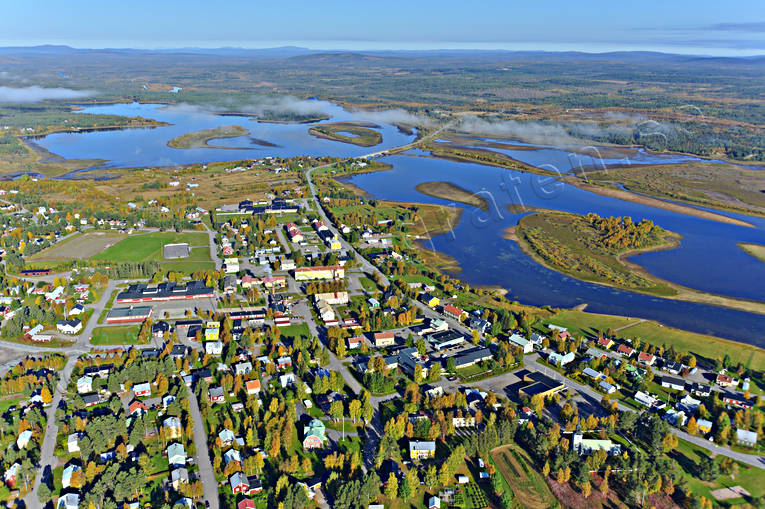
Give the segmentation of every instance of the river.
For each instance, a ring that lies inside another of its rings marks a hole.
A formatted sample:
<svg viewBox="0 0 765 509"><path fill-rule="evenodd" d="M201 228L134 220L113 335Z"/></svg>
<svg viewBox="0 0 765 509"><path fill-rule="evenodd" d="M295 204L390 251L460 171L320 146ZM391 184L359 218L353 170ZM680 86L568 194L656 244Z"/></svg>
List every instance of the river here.
<svg viewBox="0 0 765 509"><path fill-rule="evenodd" d="M583 214L594 212L602 216L631 215L636 221L647 217L660 226L683 235L682 245L674 250L642 254L631 258L655 275L684 286L723 295L765 301L765 265L736 247L736 242L765 243L765 219L725 213L753 224L754 228L726 224L594 194L546 177L474 163L449 161L416 156L426 153L413 149L406 155L388 156L382 160L393 165L393 170L356 175L349 180L376 197L400 201L438 203L448 202L416 192L415 185L428 181L449 181L473 192L485 192L492 203L489 213L464 205L463 219L452 233L433 238L432 247L454 257L463 269L458 275L471 285L498 285L507 289L511 298L528 304L568 307L586 303L589 311L655 319L670 325L765 347L765 316L728 309L663 299L582 282L540 266L520 250L515 242L502 238L503 229L515 225L522 214L506 211L511 203ZM391 124L379 124L384 141L373 149L309 136L309 124L283 124L255 122L246 116L223 116L191 108L135 103L88 106L82 112L146 117L173 124L156 128L52 134L35 141L42 147L66 158L96 158L108 161L106 168L158 166L276 156L285 157L300 155L355 156L408 143L415 137L403 133ZM561 148L512 142L528 150L494 149L536 166L550 165L563 172L591 164L601 164L601 160ZM174 149L167 146L169 140L184 133L232 124L242 125L251 132L247 137L213 140L213 144L237 149ZM692 156L656 154L640 150L620 149L632 163L668 163L695 160ZM357 116L331 104L323 103L330 122L360 120ZM604 164L626 164L623 157L603 158ZM262 140L276 146L264 146Z"/></svg>

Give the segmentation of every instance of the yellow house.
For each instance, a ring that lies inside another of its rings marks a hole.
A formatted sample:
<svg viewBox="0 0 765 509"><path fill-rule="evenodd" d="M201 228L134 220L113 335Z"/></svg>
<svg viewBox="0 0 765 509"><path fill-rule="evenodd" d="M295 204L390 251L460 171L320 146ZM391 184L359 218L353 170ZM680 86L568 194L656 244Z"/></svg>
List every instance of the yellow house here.
<svg viewBox="0 0 765 509"><path fill-rule="evenodd" d="M219 338L220 323L216 321L209 321L205 323L204 338L207 341L217 341Z"/></svg>
<svg viewBox="0 0 765 509"><path fill-rule="evenodd" d="M713 425L711 421L706 420L702 419L697 420L697 431L705 434L711 432L712 426Z"/></svg>
<svg viewBox="0 0 765 509"><path fill-rule="evenodd" d="M438 298L429 293L423 293L421 296L422 302L423 302L430 307L433 308L439 305L440 301Z"/></svg>
<svg viewBox="0 0 765 509"><path fill-rule="evenodd" d="M342 247L340 242L337 238L333 238L328 244L329 245L329 249L332 250L336 251L341 250Z"/></svg>
<svg viewBox="0 0 765 509"><path fill-rule="evenodd" d="M413 460L425 459L434 457L435 453L436 446L434 441L410 441L409 444L410 458Z"/></svg>

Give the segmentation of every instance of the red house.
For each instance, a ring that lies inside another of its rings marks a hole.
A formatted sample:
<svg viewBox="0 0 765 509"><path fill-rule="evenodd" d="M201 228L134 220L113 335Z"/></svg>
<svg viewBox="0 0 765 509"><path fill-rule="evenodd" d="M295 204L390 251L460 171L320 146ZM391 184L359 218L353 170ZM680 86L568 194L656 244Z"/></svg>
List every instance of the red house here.
<svg viewBox="0 0 765 509"><path fill-rule="evenodd" d="M250 499L245 499L241 501L240 501L237 506L238 509L255 509L255 502Z"/></svg>
<svg viewBox="0 0 765 509"><path fill-rule="evenodd" d="M603 337L598 339L598 344L599 346L606 349L610 349L613 346L614 342L612 339Z"/></svg>
<svg viewBox="0 0 765 509"><path fill-rule="evenodd" d="M638 361L643 364L650 366L654 364L656 357L653 355L649 353L645 352L641 352L638 357Z"/></svg>
<svg viewBox="0 0 765 509"><path fill-rule="evenodd" d="M236 494L249 492L250 487L248 478L240 472L236 472L236 473L232 475L229 482L233 493Z"/></svg>
<svg viewBox="0 0 765 509"><path fill-rule="evenodd" d="M626 357L630 357L634 352L634 349L626 345L621 344L617 349L617 352L622 355Z"/></svg>
<svg viewBox="0 0 765 509"><path fill-rule="evenodd" d="M146 405L142 402L137 400L130 403L128 410L130 415L141 415L147 413L147 409Z"/></svg>
<svg viewBox="0 0 765 509"><path fill-rule="evenodd" d="M455 306L449 304L443 307L443 311L445 315L458 320L465 314L465 311Z"/></svg>

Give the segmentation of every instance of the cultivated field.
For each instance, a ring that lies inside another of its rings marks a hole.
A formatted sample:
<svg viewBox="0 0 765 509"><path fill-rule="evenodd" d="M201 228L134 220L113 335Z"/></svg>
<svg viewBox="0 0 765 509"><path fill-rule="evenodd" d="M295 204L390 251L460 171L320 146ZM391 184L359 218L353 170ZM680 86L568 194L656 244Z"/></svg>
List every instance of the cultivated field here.
<svg viewBox="0 0 765 509"><path fill-rule="evenodd" d="M77 235L58 243L35 254L29 257L29 261L35 262L46 261L60 261L89 258L95 256L126 238L126 234L115 232L89 232Z"/></svg>
<svg viewBox="0 0 765 509"><path fill-rule="evenodd" d="M164 244L179 243L187 243L192 247L191 256L183 261L210 261L209 247L209 236L203 232L176 233L172 232L152 232L154 233L134 234L115 244L92 258L97 260L129 262L164 261L163 250Z"/></svg>
<svg viewBox="0 0 765 509"><path fill-rule="evenodd" d="M551 507L555 502L555 498L541 475L530 466L527 459L514 447L509 445L497 448L491 451L491 456L498 470L511 488L514 495L521 507L532 509L541 509Z"/></svg>

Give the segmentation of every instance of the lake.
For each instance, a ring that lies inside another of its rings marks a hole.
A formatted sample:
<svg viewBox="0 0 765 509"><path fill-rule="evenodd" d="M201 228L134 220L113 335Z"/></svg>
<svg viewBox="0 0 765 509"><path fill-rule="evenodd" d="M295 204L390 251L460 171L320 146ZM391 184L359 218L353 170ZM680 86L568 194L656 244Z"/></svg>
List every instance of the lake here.
<svg viewBox="0 0 765 509"><path fill-rule="evenodd" d="M35 143L51 152L66 158L90 158L107 160L106 168L117 168L151 166L168 166L182 164L258 158L266 156L287 157L300 155L321 156L360 156L374 151L369 148L327 139L320 139L307 133L311 124L257 122L246 116L228 115L224 116L190 107L132 103L89 106L82 107L81 113L124 115L130 117L141 116L172 124L161 127L73 133L56 133L35 140ZM211 140L210 144L235 148L223 149L208 148L178 149L168 147L167 142L176 137L194 131L235 124L243 127L251 133L241 137ZM414 139L414 135L406 135L392 125L380 125L379 131L382 135L382 143L376 146L375 150L405 145ZM323 108L332 118L324 122L352 121L360 118L338 106L321 102ZM266 146L264 142L275 146Z"/></svg>
<svg viewBox="0 0 765 509"><path fill-rule="evenodd" d="M663 299L578 281L536 264L513 242L502 237L502 230L517 223L523 215L506 211L511 203L583 214L594 212L602 216L630 215L637 221L646 217L662 227L684 235L680 248L638 255L631 259L659 277L696 289L736 297L765 301L765 265L736 247L738 241L765 244L765 219L731 214L753 224L754 228L726 224L594 194L542 176L473 163L449 161L415 156L427 154L416 148L404 155L388 156L382 160L393 165L393 170L357 175L348 180L376 197L408 202L448 203L416 192L415 185L428 181L449 181L473 192L485 192L493 205L488 213L458 203L465 211L461 222L452 233L435 237L430 246L455 258L463 268L459 276L472 285L497 285L508 289L510 298L529 304L568 307L586 303L589 311L655 319L676 327L707 333L765 347L764 316L722 308ZM309 124L284 124L256 122L245 116L222 116L192 108L136 103L88 106L82 112L146 117L173 124L156 128L52 134L35 141L42 147L65 158L97 158L109 161L105 167L146 167L276 156L356 156L409 143L415 136L404 134L391 124L378 126L384 141L372 149L308 135ZM511 142L528 150L491 148L536 166L552 165L563 173L591 164L625 164L624 158L595 158L558 147ZM214 140L210 143L235 149L174 149L167 146L169 140L184 133L231 124L243 125L251 134L242 137ZM671 163L698 159L691 156L659 154L638 150L623 149L631 163ZM360 120L358 116L335 105L324 103L329 122Z"/></svg>
<svg viewBox="0 0 765 509"><path fill-rule="evenodd" d="M503 230L516 224L524 214L507 212L507 206L512 204L559 210L581 214L594 212L602 216L631 215L636 221L646 217L664 228L683 234L682 246L673 250L641 254L630 259L659 277L696 289L738 297L765 301L765 286L757 282L765 281L765 264L748 255L736 246L737 241L765 243L765 219L731 214L754 224L755 228L727 224L594 194L543 176L473 163L467 163L398 154L381 159L394 166L392 170L354 176L348 180L378 198L401 201L447 204L446 201L419 193L415 188L420 182L449 181L473 192L485 192L491 204L489 213L467 205L455 204L465 210L461 222L452 233L435 237L426 245L456 258L463 270L457 276L474 285L496 285L507 289L509 298L537 306L569 307L586 303L588 311L654 319L681 328L720 336L765 347L765 338L762 333L765 316L722 308L658 298L580 281L541 266L521 251L516 242L502 238Z"/></svg>

